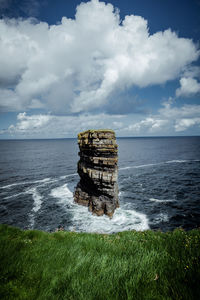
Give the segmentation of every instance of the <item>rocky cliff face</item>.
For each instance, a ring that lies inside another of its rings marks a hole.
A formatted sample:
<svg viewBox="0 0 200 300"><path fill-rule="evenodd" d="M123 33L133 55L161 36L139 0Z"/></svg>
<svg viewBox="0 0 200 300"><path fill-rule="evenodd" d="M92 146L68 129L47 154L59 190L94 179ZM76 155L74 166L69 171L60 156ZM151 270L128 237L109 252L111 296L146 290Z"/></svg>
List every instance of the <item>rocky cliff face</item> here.
<svg viewBox="0 0 200 300"><path fill-rule="evenodd" d="M80 181L77 186L74 193L74 199L76 203L88 206L91 212L99 216L105 214L111 218L117 206L119 207L117 178L118 174L117 163L118 161L116 140L114 131L110 130L89 130L78 134L78 141L80 152L79 151L80 158L78 165L78 172L80 176Z"/></svg>

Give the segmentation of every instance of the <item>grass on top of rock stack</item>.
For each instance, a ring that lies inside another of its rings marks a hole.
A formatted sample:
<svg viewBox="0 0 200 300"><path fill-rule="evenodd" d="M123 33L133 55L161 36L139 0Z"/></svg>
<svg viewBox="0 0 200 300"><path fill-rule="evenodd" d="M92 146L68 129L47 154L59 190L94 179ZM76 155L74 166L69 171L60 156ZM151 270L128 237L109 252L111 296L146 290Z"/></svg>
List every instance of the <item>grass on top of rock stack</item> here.
<svg viewBox="0 0 200 300"><path fill-rule="evenodd" d="M0 229L0 299L35 299L40 300L87 299L156 299L160 300L175 299L200 299L200 289L199 285L200 271L200 230L194 230L186 232L181 229L166 233L150 231L140 232L131 231L111 235L68 232L47 233L40 231L24 231L1 224Z"/></svg>

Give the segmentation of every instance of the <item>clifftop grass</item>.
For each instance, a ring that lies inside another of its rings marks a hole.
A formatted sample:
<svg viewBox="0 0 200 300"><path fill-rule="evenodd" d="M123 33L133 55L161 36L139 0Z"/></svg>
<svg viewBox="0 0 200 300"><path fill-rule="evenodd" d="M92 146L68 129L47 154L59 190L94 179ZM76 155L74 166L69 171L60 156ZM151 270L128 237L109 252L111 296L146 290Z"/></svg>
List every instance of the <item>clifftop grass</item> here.
<svg viewBox="0 0 200 300"><path fill-rule="evenodd" d="M0 299L35 299L39 300L86 299L156 299L160 300L177 299L200 299L200 289L199 285L200 271L200 230L194 230L187 232L180 230L167 233L149 231L141 232L130 231L111 235L95 234L89 234L70 232L47 233L40 231L25 231L12 227L0 225Z"/></svg>

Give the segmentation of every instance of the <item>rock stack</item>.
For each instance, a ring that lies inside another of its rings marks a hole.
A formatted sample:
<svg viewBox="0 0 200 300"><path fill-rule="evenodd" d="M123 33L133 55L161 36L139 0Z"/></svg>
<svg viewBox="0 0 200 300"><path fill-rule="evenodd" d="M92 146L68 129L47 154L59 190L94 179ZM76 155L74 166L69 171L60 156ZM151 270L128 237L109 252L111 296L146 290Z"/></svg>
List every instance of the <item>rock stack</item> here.
<svg viewBox="0 0 200 300"><path fill-rule="evenodd" d="M78 163L78 173L80 176L80 181L77 186L74 193L74 200L76 203L88 206L91 212L99 216L106 214L111 218L117 206L119 207L117 178L118 174L117 163L118 161L116 140L114 131L110 130L88 130L78 134L78 142L80 151L79 153L80 159Z"/></svg>

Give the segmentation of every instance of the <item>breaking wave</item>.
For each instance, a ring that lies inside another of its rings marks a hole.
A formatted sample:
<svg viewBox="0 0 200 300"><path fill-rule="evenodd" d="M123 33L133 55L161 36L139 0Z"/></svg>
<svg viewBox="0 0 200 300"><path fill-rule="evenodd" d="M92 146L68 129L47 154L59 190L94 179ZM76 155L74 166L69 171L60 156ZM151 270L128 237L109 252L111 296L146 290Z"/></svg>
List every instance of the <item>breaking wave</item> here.
<svg viewBox="0 0 200 300"><path fill-rule="evenodd" d="M51 191L50 195L57 199L59 204L62 204L72 216L72 224L67 230L81 232L106 233L114 233L122 231L130 230L134 230L141 231L149 229L148 220L145 214L140 213L133 210L127 210L122 207L116 209L115 213L112 219L106 216L96 216L91 214L88 210L88 208L81 205L75 204L73 201L73 195L66 184L62 185L62 186L55 188Z"/></svg>

